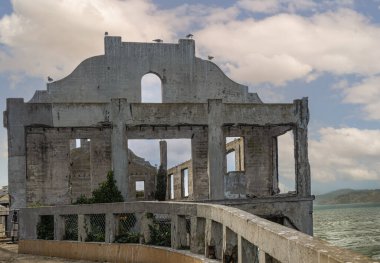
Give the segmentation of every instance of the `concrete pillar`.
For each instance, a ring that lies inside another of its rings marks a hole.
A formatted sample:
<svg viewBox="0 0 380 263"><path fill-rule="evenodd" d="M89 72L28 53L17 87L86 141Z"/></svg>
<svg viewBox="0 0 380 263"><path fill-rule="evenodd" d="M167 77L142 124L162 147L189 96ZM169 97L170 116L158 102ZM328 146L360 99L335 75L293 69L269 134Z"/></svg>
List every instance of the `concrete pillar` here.
<svg viewBox="0 0 380 263"><path fill-rule="evenodd" d="M63 216L59 215L54 215L54 240L63 240L64 235L65 233L65 220Z"/></svg>
<svg viewBox="0 0 380 263"><path fill-rule="evenodd" d="M171 247L174 249L178 249L185 248L187 245L187 237L186 224L186 220L185 216L177 215L172 215L171 218Z"/></svg>
<svg viewBox="0 0 380 263"><path fill-rule="evenodd" d="M139 220L141 223L141 231L142 239L140 242L140 243L147 244L151 241L149 224L150 225L153 225L153 218L150 216L153 214L149 213L139 214Z"/></svg>
<svg viewBox="0 0 380 263"><path fill-rule="evenodd" d="M223 262L237 262L238 258L238 238L237 234L232 231L232 230L225 226L223 226Z"/></svg>
<svg viewBox="0 0 380 263"><path fill-rule="evenodd" d="M209 188L208 165L207 157L208 155L208 140L206 131L196 131L194 135L191 140L191 144L192 158L191 160L192 164L192 178L193 200L204 200L209 198Z"/></svg>
<svg viewBox="0 0 380 263"><path fill-rule="evenodd" d="M87 215L78 214L78 241L82 242L86 242L85 241L87 237L87 232L88 231L90 227L90 223L89 220L86 220ZM87 229L87 231L85 230Z"/></svg>
<svg viewBox="0 0 380 263"><path fill-rule="evenodd" d="M111 114L113 126L112 129L112 160L114 175L116 182L117 186L125 200L129 199L128 198L128 188L129 184L128 171L128 143L126 131L126 124L128 116L129 107L126 99L111 99Z"/></svg>
<svg viewBox="0 0 380 263"><path fill-rule="evenodd" d="M222 127L223 121L223 105L222 100L208 100L208 164L209 186L209 200L217 200L224 199L224 186L225 164L225 140L223 131Z"/></svg>
<svg viewBox="0 0 380 263"><path fill-rule="evenodd" d="M19 225L19 240L30 239L37 239L37 225L40 221L40 217L38 213L29 213L24 210L20 210L19 215L18 213ZM12 219L12 211L10 211L10 213L8 217L8 219ZM9 226L12 227L12 223L9 223Z"/></svg>
<svg viewBox="0 0 380 263"><path fill-rule="evenodd" d="M206 257L211 258L215 258L220 260L222 259L223 239L223 227L221 224L214 221L210 219L206 219L205 231L206 245L206 252L205 250Z"/></svg>
<svg viewBox="0 0 380 263"><path fill-rule="evenodd" d="M205 228L206 220L205 218L195 217L191 217L191 233L190 250L192 253L201 254L203 255L205 252Z"/></svg>
<svg viewBox="0 0 380 263"><path fill-rule="evenodd" d="M108 243L113 243L115 239L116 231L116 218L114 214L112 213L107 213L105 216L105 242Z"/></svg>
<svg viewBox="0 0 380 263"><path fill-rule="evenodd" d="M307 127L309 119L308 102L307 98L303 98L302 100L295 100L297 114L298 116L298 121L295 128L293 129L294 141L295 172L296 174L296 188L298 196L307 197L311 195L310 168L308 157L308 144Z"/></svg>
<svg viewBox="0 0 380 263"><path fill-rule="evenodd" d="M7 111L4 112L4 127L7 128L8 142L8 181L9 187L8 189L10 197L10 210L26 207L26 157L25 136L24 119L28 117L24 104L24 99L7 99Z"/></svg>
<svg viewBox="0 0 380 263"><path fill-rule="evenodd" d="M269 134L268 128L263 128L255 128L252 132L252 134L245 137L245 155L246 163L245 167L247 183L247 193L252 196L268 196L272 194L273 171L273 167L272 148L273 147L272 138Z"/></svg>
<svg viewBox="0 0 380 263"><path fill-rule="evenodd" d="M159 142L160 154L160 164L166 172L167 170L167 142L163 140Z"/></svg>
<svg viewBox="0 0 380 263"><path fill-rule="evenodd" d="M247 240L240 236L238 236L238 262L241 263L246 263L257 262L255 259L259 257L258 253L259 255L258 249L256 246L249 242Z"/></svg>

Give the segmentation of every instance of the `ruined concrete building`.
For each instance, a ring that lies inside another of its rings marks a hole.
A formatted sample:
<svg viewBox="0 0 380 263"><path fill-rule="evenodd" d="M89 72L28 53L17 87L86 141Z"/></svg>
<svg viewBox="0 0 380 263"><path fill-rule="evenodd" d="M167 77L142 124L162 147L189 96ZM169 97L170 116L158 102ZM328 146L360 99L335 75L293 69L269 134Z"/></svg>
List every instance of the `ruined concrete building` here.
<svg viewBox="0 0 380 263"><path fill-rule="evenodd" d="M12 199L12 208L25 207L35 203L50 204L68 204L81 193L89 194L105 177L108 171L113 169L118 186L126 200L136 200L135 184L144 180L145 196L149 200L149 194L154 187L155 169L128 150L128 139L191 139L191 160L169 170L169 184L173 187L174 199L204 202L216 202L235 206L255 214L292 227L307 233L312 234L312 199L310 188L310 172L307 147L308 101L304 98L288 104L267 104L262 102L256 93L249 93L248 88L229 79L215 63L195 57L195 42L191 39L181 39L178 44L121 42L121 37L105 36L105 54L86 59L66 78L47 84L47 90L37 92L29 102L13 98L7 99L7 108L4 114L4 125L8 131L8 161L9 189ZM293 130L296 186L294 193L278 194L278 160L277 137ZM162 80L162 103L141 103L141 78L148 73L154 73ZM237 171L226 173L226 155L231 149L235 150ZM166 149L164 141L161 145L161 162L166 163ZM228 144L226 150L226 137L239 137L240 139ZM181 189L185 177L188 187L186 193ZM80 141L82 146L75 145L74 140ZM180 175L186 172L186 177Z"/></svg>

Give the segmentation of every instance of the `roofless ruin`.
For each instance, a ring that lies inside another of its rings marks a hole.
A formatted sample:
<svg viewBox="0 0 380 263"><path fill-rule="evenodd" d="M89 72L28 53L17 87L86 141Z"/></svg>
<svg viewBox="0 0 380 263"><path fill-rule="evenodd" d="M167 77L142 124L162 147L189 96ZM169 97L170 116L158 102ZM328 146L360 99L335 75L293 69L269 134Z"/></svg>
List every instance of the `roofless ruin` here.
<svg viewBox="0 0 380 263"><path fill-rule="evenodd" d="M138 180L145 181L146 193L154 186L155 169L128 150L128 139L172 139L183 138L191 140L191 160L169 171L178 183L174 184L175 199L217 203L231 205L279 223L312 235L312 199L310 188L310 171L307 148L308 102L306 98L296 100L288 104L267 104L262 102L256 93L249 93L248 88L229 79L215 63L195 57L195 42L191 39L180 39L178 44L122 42L121 37L105 36L105 54L86 59L68 76L60 80L47 84L47 90L37 92L29 102L16 98L7 99L7 108L4 114L4 125L8 131L8 162L9 190L11 197L11 208L16 209L37 204L54 205L69 204L81 193L89 193L105 179L108 170L113 170L119 189L126 200L136 201L135 185ZM281 194L278 189L278 156L277 137L293 130L296 192ZM148 73L155 73L162 81L162 103L141 103L141 78ZM226 173L226 155L232 148L237 154L238 171ZM188 196L181 196L181 173L182 169L188 169ZM166 148L163 142L161 148L162 165L166 162ZM228 144L226 149L226 137L239 137L240 139ZM76 139L81 139L81 148L72 141Z"/></svg>

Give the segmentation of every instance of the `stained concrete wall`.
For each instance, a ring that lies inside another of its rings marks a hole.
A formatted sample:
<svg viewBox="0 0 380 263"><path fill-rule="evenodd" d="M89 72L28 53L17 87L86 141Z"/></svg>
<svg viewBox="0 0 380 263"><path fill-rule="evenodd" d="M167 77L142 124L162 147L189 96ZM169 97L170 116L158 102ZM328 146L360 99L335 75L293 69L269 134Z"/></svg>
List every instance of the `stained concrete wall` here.
<svg viewBox="0 0 380 263"><path fill-rule="evenodd" d="M162 81L162 102L190 102L194 103L201 102L206 103L207 99L216 98L222 99L227 102L250 102L261 103L256 93L249 93L248 88L231 80L212 62L195 57L195 41L190 39L180 39L178 44L160 43L144 43L122 42L120 37L105 36L105 54L86 59L66 78L48 84L48 91L38 91L30 102L107 102L112 98L127 98L131 102L141 102L141 78L148 73L155 73Z"/></svg>
<svg viewBox="0 0 380 263"><path fill-rule="evenodd" d="M91 196L92 191L98 188L100 183L104 182L107 174L111 169L111 137L109 128L100 129L94 128L36 128L30 127L26 129L26 137L27 147L26 159L27 175L26 180L27 206L39 204L46 205L69 204L77 199L80 195ZM129 169L130 182L129 191L131 194L131 199L136 196L135 189L135 181L145 181L145 195L144 200L151 200L154 187L156 168L136 155L130 150L128 156L130 166ZM82 138L82 144L80 148L75 148L70 150L70 141ZM83 144L88 138L90 141Z"/></svg>

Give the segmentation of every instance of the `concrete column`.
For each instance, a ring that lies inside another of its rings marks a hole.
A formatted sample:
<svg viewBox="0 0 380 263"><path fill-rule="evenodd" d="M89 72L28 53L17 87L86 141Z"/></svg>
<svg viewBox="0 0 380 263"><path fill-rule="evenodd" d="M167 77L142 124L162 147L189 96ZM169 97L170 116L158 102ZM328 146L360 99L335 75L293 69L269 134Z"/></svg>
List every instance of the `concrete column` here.
<svg viewBox="0 0 380 263"><path fill-rule="evenodd" d="M223 225L223 262L237 262L238 258L238 237L236 233L235 233L227 227Z"/></svg>
<svg viewBox="0 0 380 263"><path fill-rule="evenodd" d="M116 229L116 218L114 214L112 213L107 213L105 217L105 242L108 243L113 243L115 239Z"/></svg>
<svg viewBox="0 0 380 263"><path fill-rule="evenodd" d="M160 154L160 164L165 170L166 172L167 170L167 142L163 140L159 142Z"/></svg>
<svg viewBox="0 0 380 263"><path fill-rule="evenodd" d="M208 100L208 164L209 186L209 200L217 200L224 199L224 186L225 164L225 140L223 131L222 127L223 113L223 105L222 100Z"/></svg>
<svg viewBox="0 0 380 263"><path fill-rule="evenodd" d="M64 235L65 233L65 220L63 216L59 215L54 215L54 240L63 240Z"/></svg>
<svg viewBox="0 0 380 263"><path fill-rule="evenodd" d="M298 116L298 121L295 128L293 129L294 141L294 148L295 166L297 195L300 196L306 197L311 195L310 169L308 157L308 142L307 127L309 119L308 102L307 98L303 98L302 100L295 100L297 114Z"/></svg>
<svg viewBox="0 0 380 263"><path fill-rule="evenodd" d="M205 252L205 228L206 220L205 218L195 217L191 217L191 232L190 251L193 253L200 254L204 254Z"/></svg>
<svg viewBox="0 0 380 263"><path fill-rule="evenodd" d="M82 242L86 242L85 241L87 237L87 233L86 228L89 230L90 225L89 221L90 220L86 220L86 215L79 214L78 217L78 241ZM88 221L88 224L87 222L85 221ZM87 227L86 224L86 222L87 223Z"/></svg>
<svg viewBox="0 0 380 263"><path fill-rule="evenodd" d="M112 160L114 175L116 182L117 186L125 200L127 200L129 196L128 195L129 177L128 179L128 143L126 131L126 124L128 116L129 107L126 99L111 99L111 114L113 127L112 130L112 137L111 141L112 145Z"/></svg>
<svg viewBox="0 0 380 263"><path fill-rule="evenodd" d="M26 207L26 158L25 135L24 119L29 117L25 108L23 99L7 99L7 109L4 113L4 127L7 128L8 140L8 183L9 187L8 189L10 197L10 210Z"/></svg>
<svg viewBox="0 0 380 263"><path fill-rule="evenodd" d="M193 200L204 200L209 198L209 188L208 165L207 157L208 155L208 140L206 131L196 131L191 141L192 160L191 158L192 166L192 177Z"/></svg>
<svg viewBox="0 0 380 263"><path fill-rule="evenodd" d="M273 171L272 145L272 137L267 133L269 133L268 129L264 127L265 128L255 128L252 132L252 134L245 137L245 152L246 166L245 166L247 185L247 193L252 196L268 196L272 194Z"/></svg>
<svg viewBox="0 0 380 263"><path fill-rule="evenodd" d="M186 220L185 216L176 215L172 215L171 220L171 247L174 249L179 249L183 248L187 246L187 237L186 224Z"/></svg>
<svg viewBox="0 0 380 263"><path fill-rule="evenodd" d="M222 259L223 239L223 227L221 224L209 219L206 219L205 231L206 245L206 252L205 250L206 257L211 258Z"/></svg>
<svg viewBox="0 0 380 263"><path fill-rule="evenodd" d="M254 245L243 238L244 237L238 236L238 262L241 263L247 263L256 262L255 259L259 257L258 253L258 248Z"/></svg>
<svg viewBox="0 0 380 263"><path fill-rule="evenodd" d="M151 214L146 213L144 214L140 214L139 219L139 220L141 223L141 231L142 239L140 242L140 243L147 244L151 241L149 224L150 225L153 225L153 219L149 216L147 216Z"/></svg>
<svg viewBox="0 0 380 263"><path fill-rule="evenodd" d="M30 239L37 239L37 225L40 221L40 217L38 213L34 212L29 212L21 209L18 215L19 217L19 240ZM10 220L12 217L12 210L10 214L8 217ZM12 227L12 223L9 223L10 227Z"/></svg>

